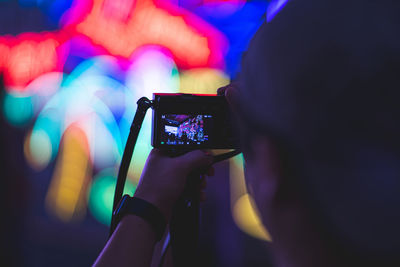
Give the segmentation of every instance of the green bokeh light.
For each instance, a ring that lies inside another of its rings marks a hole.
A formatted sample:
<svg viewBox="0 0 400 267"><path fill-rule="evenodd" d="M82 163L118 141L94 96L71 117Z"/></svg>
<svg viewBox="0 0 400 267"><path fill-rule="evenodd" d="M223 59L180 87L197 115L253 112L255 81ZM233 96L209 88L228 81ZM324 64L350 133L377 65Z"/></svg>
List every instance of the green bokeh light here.
<svg viewBox="0 0 400 267"><path fill-rule="evenodd" d="M106 170L96 175L89 191L89 196L88 203L89 209L92 215L101 223L106 225L110 225L113 201L116 182L116 178L114 174L110 170ZM136 186L127 180L125 186L124 190L124 194L134 195L132 194L136 191Z"/></svg>
<svg viewBox="0 0 400 267"><path fill-rule="evenodd" d="M33 109L33 105L31 97L26 96L16 93L7 93L4 98L3 107L5 117L9 123L15 126L25 126L32 119L34 114Z"/></svg>

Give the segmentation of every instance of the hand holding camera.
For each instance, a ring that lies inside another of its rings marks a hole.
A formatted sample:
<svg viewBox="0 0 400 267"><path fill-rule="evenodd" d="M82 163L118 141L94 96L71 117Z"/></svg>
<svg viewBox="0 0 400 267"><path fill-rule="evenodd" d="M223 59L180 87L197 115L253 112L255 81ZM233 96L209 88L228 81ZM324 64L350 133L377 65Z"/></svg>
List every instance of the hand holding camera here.
<svg viewBox="0 0 400 267"><path fill-rule="evenodd" d="M212 156L202 151L198 150L192 151L177 157L170 157L158 149L153 149L150 154L146 162L139 184L135 193L135 197L141 198L151 203L160 209L160 210L168 220L170 216L173 205L179 197L183 191L186 183L186 177L195 170L203 170L204 175L205 173L213 174L209 172L212 162Z"/></svg>

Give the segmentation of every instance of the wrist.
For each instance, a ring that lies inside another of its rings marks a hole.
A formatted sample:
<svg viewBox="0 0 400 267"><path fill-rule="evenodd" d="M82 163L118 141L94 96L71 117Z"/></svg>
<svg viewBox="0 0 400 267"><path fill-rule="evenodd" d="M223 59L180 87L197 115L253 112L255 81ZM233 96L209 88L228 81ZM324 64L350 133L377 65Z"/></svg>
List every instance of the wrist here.
<svg viewBox="0 0 400 267"><path fill-rule="evenodd" d="M142 198L136 197L131 197L128 195L124 195L120 201L118 205L113 214L115 225L121 223L126 216L133 215L133 218L138 217L147 222L153 229L156 235L157 240L161 239L165 231L167 222L165 216L159 209L159 208L150 202ZM110 230L113 231L114 229Z"/></svg>
<svg viewBox="0 0 400 267"><path fill-rule="evenodd" d="M171 204L166 200L162 198L157 194L147 192L138 187L133 196L144 200L152 204L159 209L161 213L165 216L166 221L168 222L171 215L172 209L173 204Z"/></svg>
<svg viewBox="0 0 400 267"><path fill-rule="evenodd" d="M136 228L140 228L141 230L140 232L144 234L147 238L155 243L156 241L157 243L157 237L156 233L152 227L146 220L139 216L132 214L126 214L121 220L118 226L122 232L126 233L130 233L132 229Z"/></svg>

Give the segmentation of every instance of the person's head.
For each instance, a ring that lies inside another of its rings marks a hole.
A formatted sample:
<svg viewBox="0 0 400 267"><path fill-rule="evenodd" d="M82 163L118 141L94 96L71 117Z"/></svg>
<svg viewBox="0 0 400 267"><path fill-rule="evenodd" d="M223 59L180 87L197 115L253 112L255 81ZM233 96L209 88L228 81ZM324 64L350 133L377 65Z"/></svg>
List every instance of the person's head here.
<svg viewBox="0 0 400 267"><path fill-rule="evenodd" d="M279 260L295 261L310 266L314 259L317 266L325 259L337 259L331 264L362 264L379 262L381 267L400 260L400 34L400 2L390 1L329 1L295 0L289 2L272 21L261 26L244 57L239 81L240 97L240 113L242 117L242 145L246 161L247 183L259 209L263 221L271 233ZM314 258L309 255L310 249L314 249Z"/></svg>

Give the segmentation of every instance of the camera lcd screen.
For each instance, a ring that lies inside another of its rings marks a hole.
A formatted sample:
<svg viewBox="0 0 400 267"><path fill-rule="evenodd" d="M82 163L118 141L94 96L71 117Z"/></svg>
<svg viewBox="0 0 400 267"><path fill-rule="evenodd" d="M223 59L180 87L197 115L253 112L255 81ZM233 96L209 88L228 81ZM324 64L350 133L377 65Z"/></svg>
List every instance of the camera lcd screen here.
<svg viewBox="0 0 400 267"><path fill-rule="evenodd" d="M224 96L210 95L176 94L160 94L154 94L153 103L153 114L152 143L153 147L173 151L187 151L197 149L228 149L237 147L234 132L231 125L231 120L229 106Z"/></svg>
<svg viewBox="0 0 400 267"><path fill-rule="evenodd" d="M160 145L207 145L211 140L210 139L212 128L213 120L213 116L208 114L162 114L161 117L161 123L160 128L161 132L160 139Z"/></svg>

